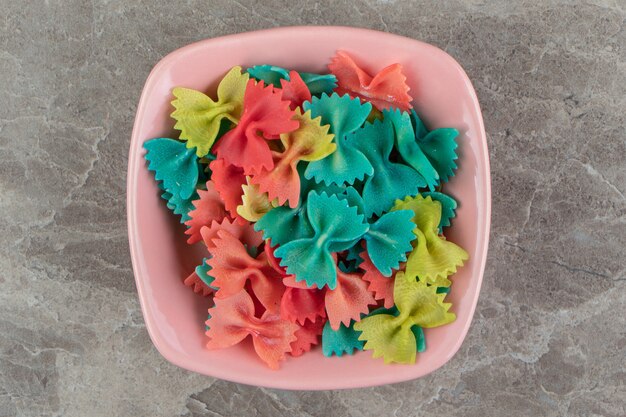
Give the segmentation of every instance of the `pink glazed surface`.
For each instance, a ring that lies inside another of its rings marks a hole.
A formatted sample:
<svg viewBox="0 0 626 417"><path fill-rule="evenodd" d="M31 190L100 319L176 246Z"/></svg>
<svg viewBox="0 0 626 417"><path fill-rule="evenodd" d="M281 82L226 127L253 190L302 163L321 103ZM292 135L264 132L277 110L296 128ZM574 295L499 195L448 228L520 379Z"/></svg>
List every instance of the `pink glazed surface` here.
<svg viewBox="0 0 626 417"><path fill-rule="evenodd" d="M464 71L454 59L438 48L415 40L381 32L345 27L287 27L210 39L181 48L162 59L150 73L140 99L130 145L127 191L127 205L129 240L136 283L147 329L156 348L170 362L188 370L235 382L274 388L315 390L364 387L416 379L441 367L457 352L469 328L480 290L487 252L490 223L491 197L489 161L482 116L474 89ZM319 348L298 358L289 357L278 371L269 370L253 352L249 343L222 350L210 351L205 349L204 322L210 302L194 293L181 282L201 260L204 252L201 244L191 247L185 244L184 229L159 197L158 187L144 160L143 141L156 137L177 137L170 114L171 89L175 86L185 86L214 94L217 83L230 67L237 65L244 67L265 63L311 72L327 72L326 65L338 49L345 50L371 74L396 61L403 65L415 109L430 129L441 127L455 127L460 131L458 173L443 189L458 200L460 207L446 237L466 248L471 260L452 277L454 283L450 296L457 319L454 323L439 328L426 330L427 351L419 355L415 365L384 365L381 359L373 360L370 352L360 352L352 356L325 358Z"/></svg>

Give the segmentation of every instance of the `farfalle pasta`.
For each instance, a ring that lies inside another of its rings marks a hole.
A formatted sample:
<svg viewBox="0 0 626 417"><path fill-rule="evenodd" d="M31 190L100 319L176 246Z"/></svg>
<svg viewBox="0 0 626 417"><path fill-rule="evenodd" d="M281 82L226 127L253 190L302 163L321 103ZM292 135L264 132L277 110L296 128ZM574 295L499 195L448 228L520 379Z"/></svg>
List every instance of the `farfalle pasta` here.
<svg viewBox="0 0 626 417"><path fill-rule="evenodd" d="M389 108L396 108L406 110L413 108L410 103L412 99L408 93L410 89L406 83L406 78L402 71L402 65L395 63L384 68L373 77L357 65L351 57L345 51L338 51L328 66L331 72L337 79L338 84L337 93L342 94L348 94L353 97L359 97L362 101L372 103L377 109L382 110Z"/></svg>
<svg viewBox="0 0 626 417"><path fill-rule="evenodd" d="M455 315L449 311L451 304L444 302L445 294L437 293L436 287L430 286L425 282L411 277L405 277L405 272L398 272L394 286L394 300L399 314L371 314L354 325L354 329L361 332L358 340L365 341L364 349L373 351L373 357L382 357L386 363L394 362L401 363L414 363L417 350L417 342L411 327L416 326L424 328L438 327L454 321Z"/></svg>
<svg viewBox="0 0 626 417"><path fill-rule="evenodd" d="M320 160L333 153L337 146L333 142L333 135L328 133L329 125L321 125L321 117L311 119L311 111L301 114L299 110L294 113L294 119L298 121L300 127L292 132L282 134L280 139L284 148L283 152L274 152L274 169L263 169L252 177L252 182L258 185L261 192L267 193L270 200L277 200L279 205L283 205L286 201L291 208L297 207L300 194L300 177L296 167L301 161L308 162Z"/></svg>
<svg viewBox="0 0 626 417"><path fill-rule="evenodd" d="M430 196L424 198L418 195L397 202L393 210L411 210L414 214L412 221L415 225L414 233L417 237L415 247L408 257L406 271L409 276L415 275L429 283L436 284L447 281L447 277L455 272L458 266L462 265L468 258L468 253L452 242L446 240L437 233L440 225L442 208L440 201L433 200Z"/></svg>
<svg viewBox="0 0 626 417"><path fill-rule="evenodd" d="M453 275L468 258L467 252L444 236L456 215L457 201L441 188L456 174L459 131L453 127L427 128L412 105L409 86L400 63L389 63L377 73L367 71L346 51L339 51L328 63L330 74L314 74L266 64L228 69L214 94L179 86L172 91L174 129L180 132L178 138L159 137L145 141L147 169L154 173L159 196L186 227L184 238L206 254L198 266L178 277L192 292L211 302L205 327L207 349L221 349L250 341L261 362L276 370L284 360L293 360L317 348L327 357L349 355L365 349L386 363L412 364L426 348L428 329L454 321L453 305L445 300L454 287Z"/></svg>
<svg viewBox="0 0 626 417"><path fill-rule="evenodd" d="M332 254L350 248L352 242L365 234L369 228L363 217L357 214L356 208L349 206L346 201L337 198L324 193L318 194L312 190L307 197L307 217L313 231L313 235L285 243L275 251L275 255L282 260L280 264L285 267L288 273L295 275L296 281L305 281L309 287L314 285L319 288L327 286L331 289L335 289L337 285L337 271Z"/></svg>
<svg viewBox="0 0 626 417"><path fill-rule="evenodd" d="M186 243L193 244L202 240L200 232L203 226L209 226L215 221L221 221L227 217L228 213L222 200L219 194L215 188L214 182L210 180L206 182L206 190L197 190L199 198L192 201L193 209L188 212L189 219L184 223L187 227L185 234L190 236Z"/></svg>
<svg viewBox="0 0 626 417"><path fill-rule="evenodd" d="M230 297L221 299L215 299L215 306L209 310L210 318L205 322L208 329L206 333L209 339L206 345L208 349L215 349L229 347L239 343L248 336L252 337L254 349L261 359L272 369L278 369L280 360L284 360L286 354L292 351L292 345L297 339L296 332L301 328L296 324L281 318L279 312L265 311L259 318L255 313L254 299L245 291L241 291Z"/></svg>
<svg viewBox="0 0 626 417"><path fill-rule="evenodd" d="M354 147L349 146L346 142L348 135L357 130L364 123L372 108L370 103L361 104L358 99L351 99L348 95L340 96L335 93L329 96L325 94L319 98L315 98L303 105L304 109L311 112L312 117L321 117L322 123L330 125L330 131L334 136L334 142L337 149L327 157L309 164L304 175L309 179L314 178L316 182L340 185L347 183L352 184L357 179L362 180L366 175L373 175L373 168L371 164L362 152Z"/></svg>
<svg viewBox="0 0 626 417"><path fill-rule="evenodd" d="M243 103L243 112L237 125L221 137L215 148L216 155L228 164L243 168L245 174L265 168L271 170L274 166L271 150L267 140L278 139L281 134L296 130L299 126L299 122L293 118L293 112L289 107L289 103L282 100L282 95L271 86L264 86L263 82L256 83L250 79L246 88Z"/></svg>
<svg viewBox="0 0 626 417"><path fill-rule="evenodd" d="M176 109L171 115L176 121L174 128L180 130L180 140L185 140L187 148L194 149L198 157L202 157L208 154L219 133L221 124L225 120L235 123L239 122L243 108L244 95L249 75L241 72L241 67L234 67L226 75L219 84L217 91L218 100L215 101L206 95L198 91L181 87L175 88L172 93L176 99L172 101L172 106Z"/></svg>

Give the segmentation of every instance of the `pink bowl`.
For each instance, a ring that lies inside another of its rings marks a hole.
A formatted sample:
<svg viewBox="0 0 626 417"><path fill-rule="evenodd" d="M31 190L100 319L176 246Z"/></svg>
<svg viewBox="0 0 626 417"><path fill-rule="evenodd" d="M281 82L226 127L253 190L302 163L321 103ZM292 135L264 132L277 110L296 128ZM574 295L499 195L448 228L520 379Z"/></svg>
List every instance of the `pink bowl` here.
<svg viewBox="0 0 626 417"><path fill-rule="evenodd" d="M344 27L288 27L234 35L198 42L175 51L161 60L149 75L139 103L130 146L127 192L128 227L131 255L139 297L149 335L159 352L169 361L183 368L230 381L273 388L314 390L365 387L409 380L423 376L439 368L457 352L468 330L478 298L486 259L490 224L491 198L489 160L482 116L474 89L464 71L454 59L438 48L415 40L376 31ZM470 259L453 278L454 283L450 296L457 319L453 324L426 331L427 351L419 355L415 365L384 365L382 359L372 360L370 352L360 352L352 356L325 358L319 348L298 358L289 357L278 371L269 370L256 356L248 343L222 350L212 351L205 350L204 321L207 315L208 301L194 293L181 282L202 259L203 248L186 246L184 230L160 199L157 185L144 160L143 141L156 137L176 137L170 113L171 89L177 85L214 93L217 82L234 65L248 66L265 63L312 72L326 72L326 64L338 49L345 50L373 74L391 63L399 62L403 65L416 110L429 128L454 127L461 131L457 174L444 189L459 201L460 207L446 237L469 251Z"/></svg>

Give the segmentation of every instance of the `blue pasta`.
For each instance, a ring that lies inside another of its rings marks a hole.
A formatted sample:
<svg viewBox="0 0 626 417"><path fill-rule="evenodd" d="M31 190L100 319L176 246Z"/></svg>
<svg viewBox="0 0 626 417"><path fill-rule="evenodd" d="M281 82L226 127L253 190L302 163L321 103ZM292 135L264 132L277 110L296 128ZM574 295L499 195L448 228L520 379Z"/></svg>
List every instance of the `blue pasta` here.
<svg viewBox="0 0 626 417"><path fill-rule="evenodd" d="M245 70L250 74L250 76L259 81L263 81L267 85L272 85L275 87L280 88L282 79L289 81L289 71L281 67L270 65L256 65Z"/></svg>
<svg viewBox="0 0 626 417"><path fill-rule="evenodd" d="M459 134L458 130L453 128L439 128L429 132L415 111L411 110L411 120L414 128L416 141L438 174L441 182L447 182L457 168L456 161L458 157L456 153L457 146L456 139Z"/></svg>
<svg viewBox="0 0 626 417"><path fill-rule="evenodd" d="M416 237L413 231L414 226L412 219L414 213L410 210L401 210L387 213L380 217L377 221L370 225L370 230L363 236L367 243L367 252L373 264L384 276L389 277L392 275L392 269L399 269L399 263L407 260L406 253L412 250L412 242Z"/></svg>
<svg viewBox="0 0 626 417"><path fill-rule="evenodd" d="M305 111L310 110L313 118L321 116L323 124L330 124L330 133L335 134L336 151L324 159L316 161L310 163L305 172L305 176L309 179L313 178L318 182L341 185L345 183L351 184L357 179L362 179L367 175L373 175L373 167L361 150L347 144L346 138L351 133L357 130L366 120L372 108L370 103L362 104L359 99L351 99L348 95L340 96L334 93L330 96L324 94L320 98L314 97L311 102L305 102L303 106Z"/></svg>
<svg viewBox="0 0 626 417"><path fill-rule="evenodd" d="M318 74L314 73L300 72L299 74L307 86L312 96L319 96L323 94L330 95L337 85L337 78L332 74Z"/></svg>
<svg viewBox="0 0 626 417"><path fill-rule="evenodd" d="M332 355L341 356L345 354L351 355L355 352L363 349L364 342L359 340L360 333L353 328L354 321L351 321L349 328L342 324L340 324L339 330L333 330L329 322L326 322L322 334L322 351L325 357L331 357Z"/></svg>
<svg viewBox="0 0 626 417"><path fill-rule="evenodd" d="M210 275L211 266L207 264L207 258L204 258L201 264L196 267L195 270L196 275L209 287L217 291L217 287L211 285L215 278Z"/></svg>
<svg viewBox="0 0 626 417"><path fill-rule="evenodd" d="M197 156L196 157L195 148L188 149L185 143L173 139L163 138L157 138L146 141L143 146L147 151L145 158L148 162L148 169L154 172L156 181L162 181L164 190L178 198L184 200L188 200L195 192L200 174L200 169Z"/></svg>
<svg viewBox="0 0 626 417"><path fill-rule="evenodd" d="M301 184L301 188L300 199L297 206L292 209L287 206L282 206L274 208L264 215L254 226L256 231L263 231L265 239L271 239L273 245L282 245L290 241L313 236L313 231L307 217L307 211L306 198L310 191L325 192L330 195L341 193L343 190L335 186L326 186L306 179L303 174L306 165L302 164L298 168Z"/></svg>
<svg viewBox="0 0 626 417"><path fill-rule="evenodd" d="M312 190L307 197L307 217L314 232L312 237L307 237L291 241L279 247L275 252L276 257L281 258L280 265L286 267L289 274L294 274L297 282L305 281L308 287L314 286L321 288L328 286L331 290L337 287L337 278L336 263L332 254L347 249L368 231L369 225L362 216L358 215L356 208L349 206L346 201L324 193L318 194Z"/></svg>
<svg viewBox="0 0 626 417"><path fill-rule="evenodd" d="M383 111L383 118L391 122L398 152L405 162L416 170L422 177L425 184L430 190L434 190L439 182L439 174L420 147L416 139L416 134L409 113L398 110L387 110Z"/></svg>
<svg viewBox="0 0 626 417"><path fill-rule="evenodd" d="M389 158L394 144L392 123L388 118L382 121L376 120L372 123L366 124L349 138L349 144L363 153L373 167L373 174L365 180L362 196L365 206L365 216L379 215L392 207L396 199L401 199L408 195L416 195L419 188L425 186L423 179L413 168L399 163L391 162Z"/></svg>
<svg viewBox="0 0 626 417"><path fill-rule="evenodd" d="M179 195L175 194L166 191L161 194L161 198L166 199L166 205L173 213L181 216L180 223L184 223L191 218L188 213L195 208L192 203L195 200L199 198L198 194L195 191L190 198L186 199L182 199Z"/></svg>

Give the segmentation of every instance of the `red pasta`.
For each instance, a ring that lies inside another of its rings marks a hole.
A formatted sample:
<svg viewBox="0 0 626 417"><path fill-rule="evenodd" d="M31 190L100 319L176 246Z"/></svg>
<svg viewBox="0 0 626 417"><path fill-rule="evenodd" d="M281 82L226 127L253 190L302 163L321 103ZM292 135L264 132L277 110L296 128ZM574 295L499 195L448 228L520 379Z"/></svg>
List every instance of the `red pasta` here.
<svg viewBox="0 0 626 417"><path fill-rule="evenodd" d="M325 299L323 290L315 289L304 289L291 287L287 287L281 299L281 317L293 322L297 322L301 325L304 325L306 321L313 322L318 318L322 318L326 316L325 309Z"/></svg>
<svg viewBox="0 0 626 417"><path fill-rule="evenodd" d="M300 161L313 161L321 159L335 151L336 145L332 143L333 135L329 133L329 125L321 125L321 118L312 119L309 112L303 114L298 110L294 116L300 127L295 131L281 135L281 142L284 147L284 152L272 151L273 169L263 169L253 175L251 181L259 186L260 191L268 194L269 201L276 200L280 206L288 201L291 208L295 208L299 203L301 187L300 177L297 168Z"/></svg>
<svg viewBox="0 0 626 417"><path fill-rule="evenodd" d="M291 343L291 356L297 357L311 350L313 346L319 344L319 338L322 333L326 319L322 318L318 318L315 322L308 321L295 332L296 340Z"/></svg>
<svg viewBox="0 0 626 417"><path fill-rule="evenodd" d="M219 230L216 238L212 239L214 246L209 250L212 256L207 262L215 279L212 284L218 289L215 294L215 298L220 299L231 297L244 289L246 282L250 281L252 291L267 311L278 312L280 308L281 299L285 290L281 275L274 270L268 263L265 253L263 251L256 259L249 255L242 241L232 234L225 230Z"/></svg>
<svg viewBox="0 0 626 417"><path fill-rule="evenodd" d="M347 328L350 324L351 320L359 321L362 314L367 314L369 310L367 306L376 304L374 298L367 288L367 284L358 273L344 273L337 267L337 287L333 290L326 289L325 300L326 312L332 329L339 330L340 324L344 324Z"/></svg>
<svg viewBox="0 0 626 417"><path fill-rule="evenodd" d="M213 289L206 285L196 273L194 270L189 276L184 279L183 284L191 288L196 294L200 294L205 297L209 296L213 293Z"/></svg>
<svg viewBox="0 0 626 417"><path fill-rule="evenodd" d="M286 79L281 79L281 89L282 99L290 101L290 109L294 110L298 107L302 106L303 102L311 100L312 96L307 86L297 71L292 70L289 74L290 78L288 82Z"/></svg>
<svg viewBox="0 0 626 417"><path fill-rule="evenodd" d="M391 308L394 304L393 290L395 281L395 270L391 277L386 277L382 275L376 266L374 266L367 252L368 251L362 251L361 256L364 260L359 267L365 271L362 279L369 283L368 290L373 293L376 300L383 300L385 308ZM404 264L402 264L400 270L404 270Z"/></svg>
<svg viewBox="0 0 626 417"><path fill-rule="evenodd" d="M231 217L241 223L248 222L237 213L237 208L242 202L243 191L242 186L247 183L243 169L227 163L222 159L217 159L211 162L209 166L212 172L211 179L214 183L214 187L223 201L225 207Z"/></svg>
<svg viewBox="0 0 626 417"><path fill-rule="evenodd" d="M255 317L253 300L246 291L241 291L226 299L215 298L215 306L209 310L210 317L206 322L208 329L206 334L210 339L206 345L207 349L218 349L232 346L238 344L249 335L252 337L254 349L260 358L272 369L278 369L280 361L284 360L286 353L292 352L292 343L298 339L295 334L301 327L284 319L276 312L267 311L259 318Z"/></svg>
<svg viewBox="0 0 626 417"><path fill-rule="evenodd" d="M211 225L202 227L200 231L203 240L208 249L210 250L215 246L213 239L218 238L217 233L224 229L250 248L257 248L263 242L262 233L255 231L253 226L248 222L241 224L236 223L232 220L226 218L222 222L212 221Z"/></svg>
<svg viewBox="0 0 626 417"><path fill-rule="evenodd" d="M328 66L329 70L336 76L338 84L336 91L339 95L348 94L352 97L358 97L363 101L367 101L380 110L396 107L406 111L412 108L411 104L412 98L408 93L409 89L400 64L393 64L386 67L373 77L358 66L349 55L339 50Z"/></svg>
<svg viewBox="0 0 626 417"><path fill-rule="evenodd" d="M211 225L215 221L221 222L228 214L223 201L216 189L213 181L207 181L206 186L208 190L197 190L200 199L193 201L194 209L188 213L191 218L184 223L188 228L185 232L189 237L186 243L193 244L202 240L200 232L202 227Z"/></svg>
<svg viewBox="0 0 626 417"><path fill-rule="evenodd" d="M236 127L225 134L218 142L214 149L218 157L223 159L229 164L243 168L246 173L259 170L262 168L273 169L272 153L265 139L278 139L280 134L290 132L297 129L299 125L297 121L292 119L294 112L290 110L288 101L283 101L281 93L275 92L273 86L265 86L262 81L255 85L254 80L249 80L246 88L243 105L243 113Z"/></svg>
<svg viewBox="0 0 626 417"><path fill-rule="evenodd" d="M264 250L266 254L269 264L278 272L283 276L287 276L286 268L281 266L280 265L280 261L276 258L274 254L275 248L273 248L269 239L265 243Z"/></svg>

